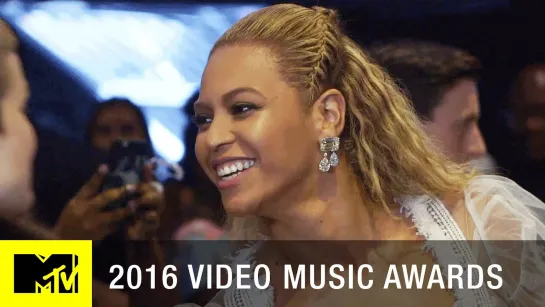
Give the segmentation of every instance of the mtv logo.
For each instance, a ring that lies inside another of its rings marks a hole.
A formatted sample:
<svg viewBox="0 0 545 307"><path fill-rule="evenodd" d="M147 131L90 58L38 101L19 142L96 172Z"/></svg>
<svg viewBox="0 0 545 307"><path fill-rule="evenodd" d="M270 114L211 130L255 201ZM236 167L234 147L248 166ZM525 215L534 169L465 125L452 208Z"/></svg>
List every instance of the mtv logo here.
<svg viewBox="0 0 545 307"><path fill-rule="evenodd" d="M14 254L14 293L52 293L56 294L71 293L78 293L78 256L73 254L54 254L50 255L28 254Z"/></svg>

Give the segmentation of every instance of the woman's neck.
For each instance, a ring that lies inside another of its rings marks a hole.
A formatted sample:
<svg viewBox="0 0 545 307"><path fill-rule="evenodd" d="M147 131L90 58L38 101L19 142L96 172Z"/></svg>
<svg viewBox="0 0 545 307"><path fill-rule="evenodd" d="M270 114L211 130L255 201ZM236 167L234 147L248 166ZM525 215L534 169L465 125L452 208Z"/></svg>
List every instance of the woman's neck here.
<svg viewBox="0 0 545 307"><path fill-rule="evenodd" d="M308 189L308 193L296 201L283 201L282 210L273 217L267 220L267 224L270 238L274 240L369 240L374 239L373 222L370 206L366 205L365 194L356 177L350 170L348 164L341 164L328 174L320 174L318 182L309 182L317 188Z"/></svg>

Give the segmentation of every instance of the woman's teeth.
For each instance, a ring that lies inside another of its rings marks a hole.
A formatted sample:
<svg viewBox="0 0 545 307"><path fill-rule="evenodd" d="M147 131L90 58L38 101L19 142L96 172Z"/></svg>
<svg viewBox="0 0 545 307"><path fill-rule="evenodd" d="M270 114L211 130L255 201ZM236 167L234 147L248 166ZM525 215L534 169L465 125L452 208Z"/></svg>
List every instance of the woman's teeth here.
<svg viewBox="0 0 545 307"><path fill-rule="evenodd" d="M233 178L239 175L243 171L250 168L254 165L254 160L237 160L235 161L231 161L227 163L221 165L217 167L217 172L218 176L220 176L222 180L228 180Z"/></svg>

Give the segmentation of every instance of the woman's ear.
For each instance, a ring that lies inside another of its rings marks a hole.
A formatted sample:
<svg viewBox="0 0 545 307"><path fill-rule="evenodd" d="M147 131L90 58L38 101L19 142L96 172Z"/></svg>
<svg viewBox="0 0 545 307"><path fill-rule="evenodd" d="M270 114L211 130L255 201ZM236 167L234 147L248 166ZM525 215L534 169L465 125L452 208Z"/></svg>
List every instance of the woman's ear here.
<svg viewBox="0 0 545 307"><path fill-rule="evenodd" d="M317 134L320 139L327 137L338 137L343 131L345 124L346 101L341 92L335 89L331 89L324 92L314 103L312 107L312 116L315 126Z"/></svg>

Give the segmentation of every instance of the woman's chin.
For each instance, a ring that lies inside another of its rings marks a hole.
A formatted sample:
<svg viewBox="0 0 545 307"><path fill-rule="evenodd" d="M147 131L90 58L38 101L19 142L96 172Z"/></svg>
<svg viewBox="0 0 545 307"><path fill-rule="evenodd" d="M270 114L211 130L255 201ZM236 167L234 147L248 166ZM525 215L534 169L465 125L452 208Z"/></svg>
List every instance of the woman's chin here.
<svg viewBox="0 0 545 307"><path fill-rule="evenodd" d="M242 217L254 215L257 215L259 206L257 205L259 204L243 201L239 201L232 200L224 202L224 208L227 214L234 217Z"/></svg>

